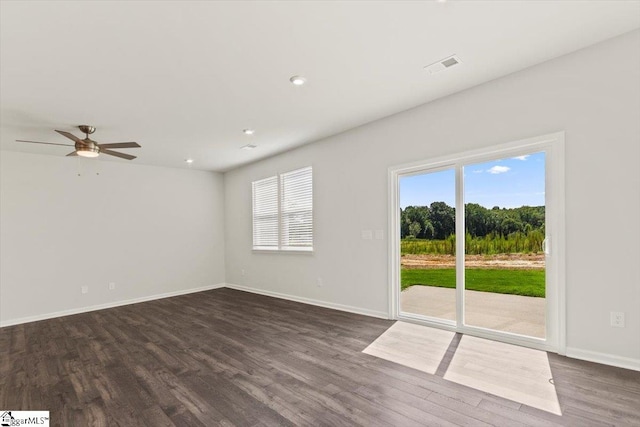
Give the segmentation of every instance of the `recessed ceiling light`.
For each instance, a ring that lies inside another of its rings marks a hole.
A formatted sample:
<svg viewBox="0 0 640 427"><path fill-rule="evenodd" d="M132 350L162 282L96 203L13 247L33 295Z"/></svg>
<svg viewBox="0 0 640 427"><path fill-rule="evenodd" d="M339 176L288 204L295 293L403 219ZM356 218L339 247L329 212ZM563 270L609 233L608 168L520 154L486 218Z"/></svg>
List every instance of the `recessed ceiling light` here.
<svg viewBox="0 0 640 427"><path fill-rule="evenodd" d="M297 76L293 76L289 79L292 84L298 86L304 85L306 82L306 78L302 76L298 76L296 75Z"/></svg>
<svg viewBox="0 0 640 427"><path fill-rule="evenodd" d="M241 148L241 149L246 150L251 150L257 147L257 146L252 144L248 144L242 147Z"/></svg>
<svg viewBox="0 0 640 427"><path fill-rule="evenodd" d="M255 132L255 130L251 129L244 129L243 132L244 134L249 135L253 135Z"/></svg>
<svg viewBox="0 0 640 427"><path fill-rule="evenodd" d="M185 162L189 164L193 163L194 161L195 160L188 158L190 159L185 159Z"/></svg>

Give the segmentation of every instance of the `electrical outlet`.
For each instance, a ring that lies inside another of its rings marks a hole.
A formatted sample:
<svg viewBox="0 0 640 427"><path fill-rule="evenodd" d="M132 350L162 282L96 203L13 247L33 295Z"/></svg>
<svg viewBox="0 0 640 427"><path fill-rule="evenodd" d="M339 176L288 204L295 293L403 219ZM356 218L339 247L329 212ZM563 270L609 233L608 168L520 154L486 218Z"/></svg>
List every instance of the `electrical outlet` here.
<svg viewBox="0 0 640 427"><path fill-rule="evenodd" d="M323 286L323 282L322 278L317 278L317 287L321 287Z"/></svg>
<svg viewBox="0 0 640 427"><path fill-rule="evenodd" d="M244 276L246 276L246 270L244 269L241 270L241 275Z"/></svg>
<svg viewBox="0 0 640 427"><path fill-rule="evenodd" d="M111 290L115 290L116 286L115 282L110 282L108 286L108 289Z"/></svg>
<svg viewBox="0 0 640 427"><path fill-rule="evenodd" d="M625 327L625 313L623 312L611 312L610 314L610 318L611 326L614 327L618 327L622 328Z"/></svg>
<svg viewBox="0 0 640 427"><path fill-rule="evenodd" d="M373 238L373 234L372 230L362 230L361 232L361 236L363 240L372 240Z"/></svg>
<svg viewBox="0 0 640 427"><path fill-rule="evenodd" d="M83 294L87 294L89 291L89 287L87 286L82 286L81 289L81 293Z"/></svg>

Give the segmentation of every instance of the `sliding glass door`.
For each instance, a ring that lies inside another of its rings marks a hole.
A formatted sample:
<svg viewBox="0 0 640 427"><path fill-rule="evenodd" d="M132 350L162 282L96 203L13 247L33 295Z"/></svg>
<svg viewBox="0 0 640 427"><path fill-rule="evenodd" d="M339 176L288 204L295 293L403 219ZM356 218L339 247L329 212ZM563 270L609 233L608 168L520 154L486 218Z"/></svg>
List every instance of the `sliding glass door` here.
<svg viewBox="0 0 640 427"><path fill-rule="evenodd" d="M557 347L561 337L560 326L563 316L559 306L560 250L552 250L551 241L561 244L561 218L558 214L563 183L559 163L563 140L561 133L549 136L451 158L391 169L392 226L396 232L391 246L392 262L392 314L398 318L428 323L460 331L548 349Z"/></svg>

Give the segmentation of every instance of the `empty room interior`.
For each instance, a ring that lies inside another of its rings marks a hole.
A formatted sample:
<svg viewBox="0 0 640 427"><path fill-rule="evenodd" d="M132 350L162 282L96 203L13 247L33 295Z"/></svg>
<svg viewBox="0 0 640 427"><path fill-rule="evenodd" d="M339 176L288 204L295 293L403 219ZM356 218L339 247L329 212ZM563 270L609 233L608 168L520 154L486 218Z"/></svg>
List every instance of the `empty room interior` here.
<svg viewBox="0 0 640 427"><path fill-rule="evenodd" d="M0 421L2 425L123 426L640 426L640 1L127 1L0 1Z"/></svg>

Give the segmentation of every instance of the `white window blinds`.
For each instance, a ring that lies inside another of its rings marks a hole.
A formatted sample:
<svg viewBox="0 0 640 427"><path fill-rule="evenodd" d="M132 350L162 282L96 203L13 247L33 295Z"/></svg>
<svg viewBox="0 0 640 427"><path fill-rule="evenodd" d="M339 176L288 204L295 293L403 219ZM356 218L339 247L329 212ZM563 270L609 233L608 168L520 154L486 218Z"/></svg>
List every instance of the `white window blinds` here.
<svg viewBox="0 0 640 427"><path fill-rule="evenodd" d="M312 167L307 167L257 181L252 183L253 197L253 248L260 250L313 250L313 208L312 185Z"/></svg>
<svg viewBox="0 0 640 427"><path fill-rule="evenodd" d="M311 248L313 244L313 222L312 199L312 171L311 167L304 168L286 173L281 175L281 245L283 249L296 249Z"/></svg>
<svg viewBox="0 0 640 427"><path fill-rule="evenodd" d="M253 245L255 249L278 249L278 210L278 176L273 176L253 183Z"/></svg>

